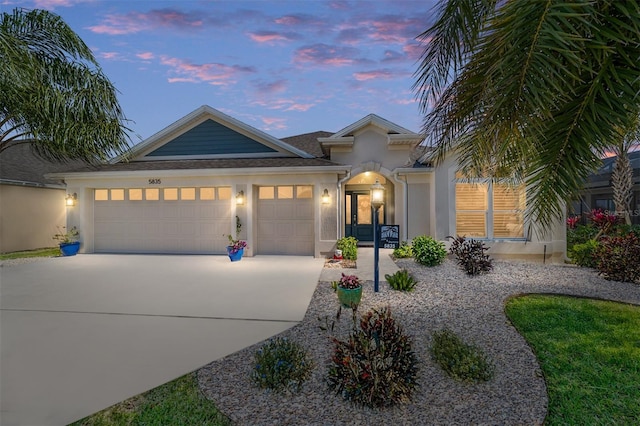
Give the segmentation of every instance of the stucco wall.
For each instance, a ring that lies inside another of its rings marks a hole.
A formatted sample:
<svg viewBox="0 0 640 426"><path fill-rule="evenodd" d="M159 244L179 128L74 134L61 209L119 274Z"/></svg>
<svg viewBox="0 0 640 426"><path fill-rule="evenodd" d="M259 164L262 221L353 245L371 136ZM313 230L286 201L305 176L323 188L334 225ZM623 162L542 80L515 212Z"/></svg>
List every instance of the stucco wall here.
<svg viewBox="0 0 640 426"><path fill-rule="evenodd" d="M12 185L0 185L0 252L10 252L56 246L57 242L51 238L58 232L57 226L64 226L66 222L66 208L64 204L65 190Z"/></svg>

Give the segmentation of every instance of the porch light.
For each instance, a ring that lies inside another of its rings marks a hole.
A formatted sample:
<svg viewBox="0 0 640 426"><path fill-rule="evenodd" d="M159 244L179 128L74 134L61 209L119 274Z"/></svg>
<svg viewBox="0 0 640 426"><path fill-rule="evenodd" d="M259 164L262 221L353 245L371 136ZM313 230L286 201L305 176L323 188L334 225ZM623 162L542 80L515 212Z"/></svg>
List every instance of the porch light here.
<svg viewBox="0 0 640 426"><path fill-rule="evenodd" d="M385 188L380 184L378 179L376 179L375 184L371 186L370 192L370 196L372 207L377 211L384 203L384 198Z"/></svg>
<svg viewBox="0 0 640 426"><path fill-rule="evenodd" d="M379 290L379 247L380 233L378 221L379 210L384 204L384 200L385 188L380 184L377 178L375 183L370 190L370 195L371 205L373 209L374 250L374 290L377 294Z"/></svg>
<svg viewBox="0 0 640 426"><path fill-rule="evenodd" d="M237 193L236 198L236 204L239 205L243 205L244 203L244 192L242 189L241 191Z"/></svg>
<svg viewBox="0 0 640 426"><path fill-rule="evenodd" d="M323 193L321 197L322 204L329 204L330 202L330 194L328 193L328 189L325 188Z"/></svg>
<svg viewBox="0 0 640 426"><path fill-rule="evenodd" d="M74 194L67 194L65 198L65 205L71 207L76 205L77 199L77 193L72 193Z"/></svg>

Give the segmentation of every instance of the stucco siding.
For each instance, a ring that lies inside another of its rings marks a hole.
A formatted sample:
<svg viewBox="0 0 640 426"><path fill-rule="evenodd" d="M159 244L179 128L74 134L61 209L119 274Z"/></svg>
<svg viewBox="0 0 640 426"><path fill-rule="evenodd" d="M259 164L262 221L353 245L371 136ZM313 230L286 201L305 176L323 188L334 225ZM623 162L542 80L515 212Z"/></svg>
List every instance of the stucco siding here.
<svg viewBox="0 0 640 426"><path fill-rule="evenodd" d="M429 235L430 213L430 207L429 205L430 193L428 185L425 181L425 183L408 183L408 209L409 211L408 236L409 240L420 235Z"/></svg>
<svg viewBox="0 0 640 426"><path fill-rule="evenodd" d="M51 238L58 232L57 226L64 226L66 222L66 208L64 204L65 190L11 185L0 185L0 252L10 252L56 246L57 242Z"/></svg>

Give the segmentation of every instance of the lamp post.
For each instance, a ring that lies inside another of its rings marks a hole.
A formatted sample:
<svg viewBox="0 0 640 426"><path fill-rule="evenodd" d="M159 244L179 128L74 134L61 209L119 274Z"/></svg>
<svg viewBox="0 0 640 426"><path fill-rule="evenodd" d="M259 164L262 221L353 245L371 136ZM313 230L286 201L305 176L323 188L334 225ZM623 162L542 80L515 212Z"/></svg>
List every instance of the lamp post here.
<svg viewBox="0 0 640 426"><path fill-rule="evenodd" d="M384 197L385 189L379 182L377 178L375 183L370 190L370 195L371 205L373 209L374 245L374 291L379 292L379 243L378 220L378 213L381 206L384 205Z"/></svg>

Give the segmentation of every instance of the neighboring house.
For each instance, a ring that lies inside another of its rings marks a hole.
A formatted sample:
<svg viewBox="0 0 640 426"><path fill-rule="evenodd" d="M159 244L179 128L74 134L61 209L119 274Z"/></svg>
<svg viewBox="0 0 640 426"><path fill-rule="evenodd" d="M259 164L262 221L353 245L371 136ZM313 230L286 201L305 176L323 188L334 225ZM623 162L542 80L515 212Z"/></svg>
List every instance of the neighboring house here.
<svg viewBox="0 0 640 426"><path fill-rule="evenodd" d="M385 188L385 203L379 212L380 223L399 225L401 240L409 240L418 235L431 235L443 241L448 235L463 234L490 239L494 254L522 256L564 255L564 225L546 241L538 241L535 236L526 235L521 212L524 193L509 191L498 185L456 183L455 164L449 162L435 168L424 162L425 150L419 146L425 137L371 114L335 133L319 132L278 139L207 106L202 106L135 147L127 163L118 159L94 169L77 169L50 176L66 180L68 192L78 193L78 204L69 211L69 224L80 227L84 252L159 253L191 253L224 254L228 234L235 235L236 216L242 225L241 238L248 241L247 255L306 255L319 257L331 254L339 237L353 235L361 241L373 240L373 218L369 195L370 187L378 180Z"/></svg>
<svg viewBox="0 0 640 426"><path fill-rule="evenodd" d="M581 194L580 199L572 204L571 212L575 214L580 214L586 221L586 216L590 213L592 209L601 209L605 211L614 212L616 211L615 205L613 201L613 189L611 185L611 177L617 156L604 159L602 167L595 173L589 177ZM631 211L630 216L633 224L640 224L640 151L629 152L629 157L633 173L633 196L631 204Z"/></svg>
<svg viewBox="0 0 640 426"><path fill-rule="evenodd" d="M0 154L0 253L56 246L56 242L52 238L58 231L57 227L66 225L66 212L65 201L66 191L64 183L59 178L45 178L44 174L69 169L70 164L46 161L33 154L29 144L21 143L7 149Z"/></svg>

